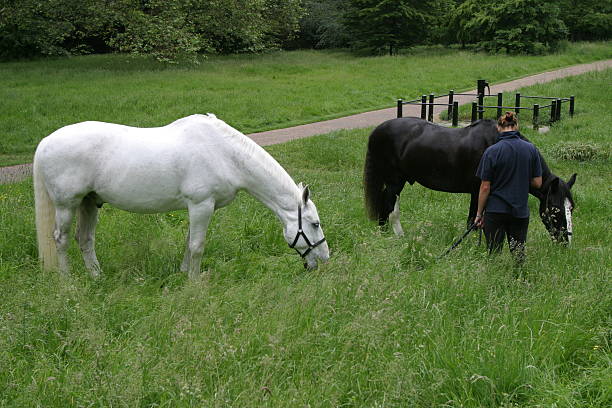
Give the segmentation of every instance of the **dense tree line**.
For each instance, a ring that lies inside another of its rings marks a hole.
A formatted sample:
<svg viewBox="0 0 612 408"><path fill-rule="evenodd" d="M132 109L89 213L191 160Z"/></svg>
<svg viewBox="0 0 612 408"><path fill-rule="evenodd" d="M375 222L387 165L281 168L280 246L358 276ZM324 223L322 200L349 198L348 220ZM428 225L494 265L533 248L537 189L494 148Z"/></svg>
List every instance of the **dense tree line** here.
<svg viewBox="0 0 612 408"><path fill-rule="evenodd" d="M277 48L325 48L348 47L370 53L393 53L402 48L423 44L459 44L466 47L493 52L524 53L539 53L552 50L563 40L594 40L609 39L612 35L612 0L306 0L0 0L0 59L10 59L37 56L109 52L116 51L152 55L160 60L174 61L202 54L218 54L254 52Z"/></svg>

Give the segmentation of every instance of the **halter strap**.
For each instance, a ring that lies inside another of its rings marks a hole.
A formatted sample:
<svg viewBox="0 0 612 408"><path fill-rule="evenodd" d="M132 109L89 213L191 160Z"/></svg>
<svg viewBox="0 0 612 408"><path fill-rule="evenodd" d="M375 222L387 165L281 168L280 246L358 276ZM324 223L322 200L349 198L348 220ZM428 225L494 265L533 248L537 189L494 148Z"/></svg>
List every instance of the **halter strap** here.
<svg viewBox="0 0 612 408"><path fill-rule="evenodd" d="M315 248L327 240L324 236L321 240L320 240L312 244L306 235L303 231L302 226L302 215L301 205L298 206L298 230L295 237L294 241L288 246L295 250L303 259ZM295 246L301 236L308 246L308 249L302 254Z"/></svg>

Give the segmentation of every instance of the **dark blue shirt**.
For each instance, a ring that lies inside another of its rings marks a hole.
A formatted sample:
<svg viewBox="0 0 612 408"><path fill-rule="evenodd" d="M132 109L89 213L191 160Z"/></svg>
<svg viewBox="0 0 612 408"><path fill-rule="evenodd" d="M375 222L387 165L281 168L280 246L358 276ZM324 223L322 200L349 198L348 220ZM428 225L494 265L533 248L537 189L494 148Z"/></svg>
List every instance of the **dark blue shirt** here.
<svg viewBox="0 0 612 408"><path fill-rule="evenodd" d="M518 130L500 133L497 143L489 147L484 153L479 164L476 175L482 180L491 182L491 187L485 210L491 213L501 213L510 214L517 218L529 218L528 197L531 179L542 176L540 155L534 145L522 139Z"/></svg>

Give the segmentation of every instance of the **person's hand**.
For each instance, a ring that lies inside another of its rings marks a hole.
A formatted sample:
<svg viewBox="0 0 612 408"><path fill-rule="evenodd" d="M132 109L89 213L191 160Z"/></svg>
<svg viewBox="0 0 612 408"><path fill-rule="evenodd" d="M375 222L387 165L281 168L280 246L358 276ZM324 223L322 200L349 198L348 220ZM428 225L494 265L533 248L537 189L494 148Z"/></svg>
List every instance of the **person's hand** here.
<svg viewBox="0 0 612 408"><path fill-rule="evenodd" d="M476 215L475 219L474 220L474 224L476 228L480 229L484 227L484 219L482 215Z"/></svg>

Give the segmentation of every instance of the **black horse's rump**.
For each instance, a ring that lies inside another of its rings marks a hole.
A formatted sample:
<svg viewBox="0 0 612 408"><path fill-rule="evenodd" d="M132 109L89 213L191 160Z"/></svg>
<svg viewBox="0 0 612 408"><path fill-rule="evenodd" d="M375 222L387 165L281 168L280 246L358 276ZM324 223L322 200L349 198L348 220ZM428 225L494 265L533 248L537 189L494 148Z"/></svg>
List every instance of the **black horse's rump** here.
<svg viewBox="0 0 612 408"><path fill-rule="evenodd" d="M466 193L471 195L468 223L472 221L476 214L480 181L475 174L482 155L486 149L497 141L498 133L494 120L480 120L464 128L448 128L434 124L418 118L407 117L386 121L374 129L369 138L364 169L365 206L370 219L379 221L381 225L387 222L394 205L406 182L412 185L416 182L430 189L453 193ZM575 174L567 184L551 172L542 157L543 188L539 190L531 190L531 194L539 198L541 202L540 211L541 215L553 204L562 208L566 197L573 204L570 189L575 179ZM550 232L556 228L560 231L568 224L559 219L557 225L550 227L545 223Z"/></svg>

